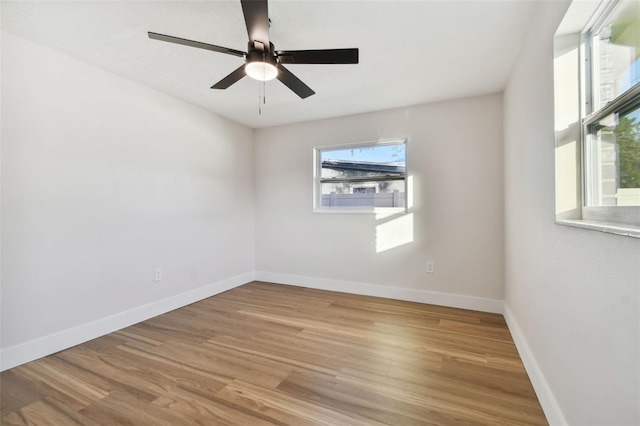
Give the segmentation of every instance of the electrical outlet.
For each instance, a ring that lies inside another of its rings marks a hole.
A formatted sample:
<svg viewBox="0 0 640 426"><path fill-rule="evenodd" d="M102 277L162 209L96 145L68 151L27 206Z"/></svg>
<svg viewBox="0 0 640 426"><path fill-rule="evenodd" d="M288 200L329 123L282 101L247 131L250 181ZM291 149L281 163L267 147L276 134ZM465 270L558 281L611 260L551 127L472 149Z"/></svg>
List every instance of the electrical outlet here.
<svg viewBox="0 0 640 426"><path fill-rule="evenodd" d="M154 270L154 280L155 282L162 281L163 277L162 268L158 268Z"/></svg>
<svg viewBox="0 0 640 426"><path fill-rule="evenodd" d="M427 273L434 273L435 269L435 265L433 261L427 261L426 264L426 269Z"/></svg>

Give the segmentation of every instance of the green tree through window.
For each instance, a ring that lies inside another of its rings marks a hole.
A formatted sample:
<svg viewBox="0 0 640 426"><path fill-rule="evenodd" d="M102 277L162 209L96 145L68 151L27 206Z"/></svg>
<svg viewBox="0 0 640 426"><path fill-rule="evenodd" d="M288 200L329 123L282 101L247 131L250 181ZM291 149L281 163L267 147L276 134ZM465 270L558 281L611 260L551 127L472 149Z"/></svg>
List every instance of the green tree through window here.
<svg viewBox="0 0 640 426"><path fill-rule="evenodd" d="M619 164L620 188L640 188L640 123L637 123L635 117L624 116L620 118L618 125L615 130L615 135L618 146Z"/></svg>

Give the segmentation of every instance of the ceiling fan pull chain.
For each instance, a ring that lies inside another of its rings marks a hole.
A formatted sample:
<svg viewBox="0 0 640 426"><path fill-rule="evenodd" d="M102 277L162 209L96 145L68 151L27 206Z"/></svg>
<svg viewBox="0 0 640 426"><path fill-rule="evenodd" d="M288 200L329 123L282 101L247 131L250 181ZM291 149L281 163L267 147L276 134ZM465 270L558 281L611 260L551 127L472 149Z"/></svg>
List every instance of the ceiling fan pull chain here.
<svg viewBox="0 0 640 426"><path fill-rule="evenodd" d="M264 97L264 80L262 85L258 84L258 95L259 93L258 100L258 105L259 115L261 115L262 109L261 111L262 105L265 102ZM263 51L263 64L265 61L265 55ZM263 78L265 72L263 68Z"/></svg>
<svg viewBox="0 0 640 426"><path fill-rule="evenodd" d="M263 66L263 104L267 105L266 104L266 54L263 50L263 64L265 64L265 66Z"/></svg>

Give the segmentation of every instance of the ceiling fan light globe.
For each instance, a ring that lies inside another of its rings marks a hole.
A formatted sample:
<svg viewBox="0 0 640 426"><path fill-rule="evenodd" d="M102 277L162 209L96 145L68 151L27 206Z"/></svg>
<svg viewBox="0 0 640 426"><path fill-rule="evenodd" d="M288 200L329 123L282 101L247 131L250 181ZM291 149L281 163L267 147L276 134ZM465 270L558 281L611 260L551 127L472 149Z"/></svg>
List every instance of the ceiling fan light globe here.
<svg viewBox="0 0 640 426"><path fill-rule="evenodd" d="M267 62L259 62L250 62L245 65L245 71L248 76L256 80L261 81L268 81L273 79L277 77L278 73L278 69L273 65Z"/></svg>

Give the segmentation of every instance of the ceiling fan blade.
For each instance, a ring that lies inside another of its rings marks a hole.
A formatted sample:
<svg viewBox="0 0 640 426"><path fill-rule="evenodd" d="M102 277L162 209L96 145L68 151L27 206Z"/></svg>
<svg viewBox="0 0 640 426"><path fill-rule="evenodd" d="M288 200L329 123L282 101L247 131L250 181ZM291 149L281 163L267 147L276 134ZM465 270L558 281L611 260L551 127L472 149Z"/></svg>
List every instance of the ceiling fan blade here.
<svg viewBox="0 0 640 426"><path fill-rule="evenodd" d="M292 73L280 64L278 64L278 68L279 72L276 78L279 80L295 93L301 98L304 99L316 93Z"/></svg>
<svg viewBox="0 0 640 426"><path fill-rule="evenodd" d="M294 64L357 64L359 60L359 48L348 48L346 49L335 49L313 50L283 51L277 51L276 53L281 63Z"/></svg>
<svg viewBox="0 0 640 426"><path fill-rule="evenodd" d="M228 48L181 38L152 32L148 32L149 38L153 39L187 46L194 47L217 52L222 53L233 55L235 56L244 57L247 53L237 50Z"/></svg>
<svg viewBox="0 0 640 426"><path fill-rule="evenodd" d="M241 0L242 7L246 26L250 42L254 41L258 41L264 44L268 48L270 43L269 36L269 28L268 5L267 0Z"/></svg>
<svg viewBox="0 0 640 426"><path fill-rule="evenodd" d="M245 68L245 63L211 87L211 89L226 89L238 81L246 75Z"/></svg>

